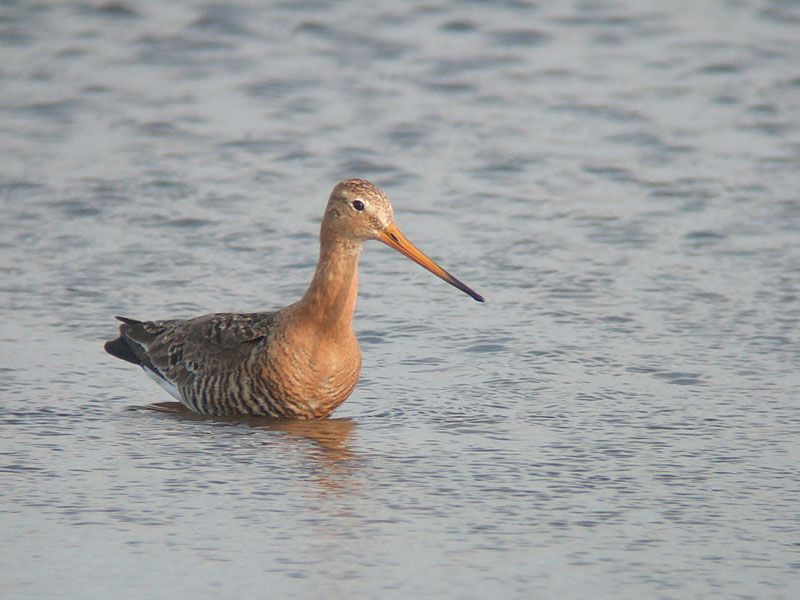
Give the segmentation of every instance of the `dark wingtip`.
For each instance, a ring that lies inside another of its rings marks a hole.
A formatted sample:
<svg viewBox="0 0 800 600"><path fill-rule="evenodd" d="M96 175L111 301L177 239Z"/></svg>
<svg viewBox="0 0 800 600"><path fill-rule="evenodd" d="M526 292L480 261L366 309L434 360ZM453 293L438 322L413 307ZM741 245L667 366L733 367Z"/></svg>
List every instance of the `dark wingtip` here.
<svg viewBox="0 0 800 600"><path fill-rule="evenodd" d="M142 365L141 361L134 352L131 346L125 338L126 331L132 326L139 324L141 321L119 316L114 317L123 323L120 327L120 336L116 339L108 341L104 345L105 351L115 357L126 361L136 365Z"/></svg>
<svg viewBox="0 0 800 600"><path fill-rule="evenodd" d="M141 321L120 316L115 316L114 318L126 324L130 325L134 325L140 323Z"/></svg>
<svg viewBox="0 0 800 600"><path fill-rule="evenodd" d="M104 347L105 351L115 357L126 361L136 365L141 365L141 361L136 356L130 346L122 335L119 338L105 342Z"/></svg>

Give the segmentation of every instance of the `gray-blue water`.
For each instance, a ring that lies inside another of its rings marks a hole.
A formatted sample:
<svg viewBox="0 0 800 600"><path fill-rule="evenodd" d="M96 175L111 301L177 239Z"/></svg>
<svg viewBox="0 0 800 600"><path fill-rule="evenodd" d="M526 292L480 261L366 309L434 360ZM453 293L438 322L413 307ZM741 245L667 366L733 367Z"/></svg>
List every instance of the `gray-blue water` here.
<svg viewBox="0 0 800 600"><path fill-rule="evenodd" d="M528 3L524 2L19 2L0 5L0 482L0 591L7 598L378 598L791 598L800 592L800 4L782 1ZM379 243L365 247L355 325L364 356L361 384L331 420L314 424L219 421L157 413L145 407L170 398L133 367L104 354L101 343L116 334L115 314L141 318L189 317L207 312L268 310L293 302L304 290L316 262L319 218L332 185L349 176L371 179L392 198L399 227L417 246L488 298L481 306Z"/></svg>

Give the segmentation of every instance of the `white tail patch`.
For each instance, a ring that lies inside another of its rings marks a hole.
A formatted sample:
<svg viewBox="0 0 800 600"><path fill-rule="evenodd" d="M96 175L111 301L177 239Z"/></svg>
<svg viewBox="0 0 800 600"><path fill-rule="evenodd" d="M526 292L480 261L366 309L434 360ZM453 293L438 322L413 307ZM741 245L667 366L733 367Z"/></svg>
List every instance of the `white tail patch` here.
<svg viewBox="0 0 800 600"><path fill-rule="evenodd" d="M172 396L183 403L183 399L177 387L171 382L165 379L159 374L148 368L142 365L143 370L147 375L164 389Z"/></svg>

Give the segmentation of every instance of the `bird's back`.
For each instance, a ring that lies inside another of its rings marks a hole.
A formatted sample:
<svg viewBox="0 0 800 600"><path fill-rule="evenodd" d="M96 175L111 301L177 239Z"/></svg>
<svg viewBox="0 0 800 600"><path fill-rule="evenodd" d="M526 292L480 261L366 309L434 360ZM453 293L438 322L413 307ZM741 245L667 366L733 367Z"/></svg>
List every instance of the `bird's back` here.
<svg viewBox="0 0 800 600"><path fill-rule="evenodd" d="M209 415L248 414L280 416L280 410L273 405L270 392L258 376L259 359L265 357L271 331L277 318L274 312L241 314L225 313L210 314L186 320L140 321L118 317L122 322L119 338L105 344L106 351L118 358L139 365L158 383L192 410Z"/></svg>
<svg viewBox="0 0 800 600"><path fill-rule="evenodd" d="M217 416L238 415L302 418L322 418L327 416L349 396L358 381L361 359L357 342L350 326L336 332L311 328L301 319L297 319L296 304L279 311L247 314L217 313L186 320L140 321L120 317L120 337L105 344L106 351L120 359L139 365L155 381L190 409L201 414Z"/></svg>

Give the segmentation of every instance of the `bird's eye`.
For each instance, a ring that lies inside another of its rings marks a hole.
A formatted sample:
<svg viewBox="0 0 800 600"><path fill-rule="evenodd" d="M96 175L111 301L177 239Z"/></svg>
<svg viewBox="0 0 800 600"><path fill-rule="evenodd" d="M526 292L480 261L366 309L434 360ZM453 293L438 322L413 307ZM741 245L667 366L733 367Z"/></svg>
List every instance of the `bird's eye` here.
<svg viewBox="0 0 800 600"><path fill-rule="evenodd" d="M352 204L353 208L358 211L363 211L365 207L365 206L363 202L359 200L356 200L352 202Z"/></svg>

